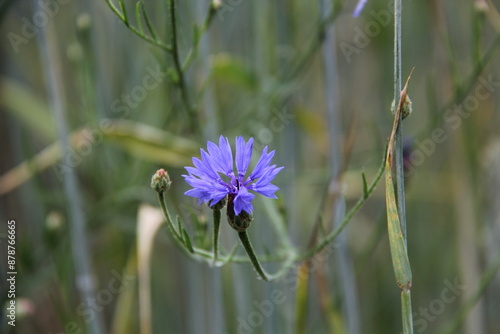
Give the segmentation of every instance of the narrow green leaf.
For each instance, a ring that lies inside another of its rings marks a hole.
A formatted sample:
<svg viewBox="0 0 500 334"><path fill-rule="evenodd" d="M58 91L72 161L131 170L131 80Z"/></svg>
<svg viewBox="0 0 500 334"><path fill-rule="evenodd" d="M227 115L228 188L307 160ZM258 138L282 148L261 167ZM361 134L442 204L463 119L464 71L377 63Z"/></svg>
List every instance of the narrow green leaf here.
<svg viewBox="0 0 500 334"><path fill-rule="evenodd" d="M190 238L188 234L184 228L182 228L182 231L184 243L188 249L191 253L194 253L194 248L193 250L192 244Z"/></svg>
<svg viewBox="0 0 500 334"><path fill-rule="evenodd" d="M409 287L411 284L412 276L408 257L399 219L396 203L390 165L386 163L386 168L385 172L386 176L386 202L387 210L388 230L391 254L393 265L397 283L400 288Z"/></svg>
<svg viewBox="0 0 500 334"><path fill-rule="evenodd" d="M139 33L140 31L143 35L144 34L144 30L143 29L141 17L140 13L141 11L140 6L141 8L141 2L138 1L136 4L135 9L136 22L138 27Z"/></svg>
<svg viewBox="0 0 500 334"><path fill-rule="evenodd" d="M152 25L150 21L147 13L145 9L143 1L141 1L141 7L144 19L149 32L154 40L157 40L157 35L155 30Z"/></svg>
<svg viewBox="0 0 500 334"><path fill-rule="evenodd" d="M193 27L193 42L194 44L198 43L199 40L201 36L200 28L195 24Z"/></svg>
<svg viewBox="0 0 500 334"><path fill-rule="evenodd" d="M128 15L125 4L124 4L123 0L119 0L119 2L120 8L123 14L123 21L127 27L128 25L129 27Z"/></svg>
<svg viewBox="0 0 500 334"><path fill-rule="evenodd" d="M238 248L238 243L235 243L229 254L226 259L225 259L221 265L221 266L226 264L230 262L231 262L235 255Z"/></svg>
<svg viewBox="0 0 500 334"><path fill-rule="evenodd" d="M181 235L181 231L183 231L183 229L179 216L176 216L176 220L178 229L177 231L178 235Z"/></svg>
<svg viewBox="0 0 500 334"><path fill-rule="evenodd" d="M362 172L363 189L363 198L367 198L369 194L368 193L368 188L366 178L365 172L363 170Z"/></svg>
<svg viewBox="0 0 500 334"><path fill-rule="evenodd" d="M198 144L190 140L159 129L142 123L124 120L113 120L108 129L104 133L104 139L122 148L131 154L149 161L164 163L169 166L181 167L191 163L191 157L198 155Z"/></svg>

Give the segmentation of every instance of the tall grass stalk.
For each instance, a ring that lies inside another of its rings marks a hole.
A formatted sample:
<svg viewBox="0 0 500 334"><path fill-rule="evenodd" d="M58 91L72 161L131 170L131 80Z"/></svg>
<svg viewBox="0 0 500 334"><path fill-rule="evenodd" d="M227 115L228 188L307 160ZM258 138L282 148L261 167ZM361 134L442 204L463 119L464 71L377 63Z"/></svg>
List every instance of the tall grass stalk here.
<svg viewBox="0 0 500 334"><path fill-rule="evenodd" d="M75 279L81 302L95 298L96 293L94 288L96 280L91 267L85 227L86 217L83 208L83 201L81 197L81 191L74 168L68 167L61 176L65 195L67 199L69 216L71 245L74 265L76 275ZM40 51L49 98L49 103L53 112L58 134L58 138L62 148L70 148L69 133L65 111L67 109L62 71L62 62L60 57L54 20L50 20L43 27L38 35L38 44ZM93 317L88 319L88 331L93 334L106 333L101 312L95 312ZM41 1L33 0L35 13L43 13Z"/></svg>
<svg viewBox="0 0 500 334"><path fill-rule="evenodd" d="M323 47L323 60L325 72L325 89L327 120L329 137L329 162L331 182L329 189L329 193L333 196L334 200L332 204L332 227L338 227L345 215L345 205L344 200L340 191L340 186L343 162L342 151L342 134L339 91L337 61L335 50L336 41L334 25L325 28L325 37ZM349 256L347 242L347 232L339 235L337 242L336 260L339 276L339 281L343 295L344 309L348 332L352 334L360 333L359 309L357 300L356 281L353 271L352 260ZM332 2L328 0L320 0L320 7L323 14L323 19L326 19L331 10Z"/></svg>
<svg viewBox="0 0 500 334"><path fill-rule="evenodd" d="M402 113L396 111L397 123L395 141L395 157L397 208L398 215L406 253L407 253L407 239L406 218L405 197L404 180L403 157L403 150ZM395 0L394 5L394 106L400 105L402 81L402 55L401 51L402 35L402 0ZM408 334L413 334L413 325L411 305L411 294L410 292L411 282L405 286L400 286L402 290L401 294L403 326L403 333Z"/></svg>

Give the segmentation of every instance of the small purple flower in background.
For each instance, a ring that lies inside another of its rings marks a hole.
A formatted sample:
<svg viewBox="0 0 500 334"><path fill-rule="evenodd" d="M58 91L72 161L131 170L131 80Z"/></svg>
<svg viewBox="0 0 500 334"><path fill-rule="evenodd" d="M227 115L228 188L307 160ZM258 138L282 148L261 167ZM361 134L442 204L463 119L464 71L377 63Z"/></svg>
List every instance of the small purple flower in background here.
<svg viewBox="0 0 500 334"><path fill-rule="evenodd" d="M358 17L363 9L367 1L368 0L359 0L357 4L353 13L354 18L355 17Z"/></svg>
<svg viewBox="0 0 500 334"><path fill-rule="evenodd" d="M255 195L249 191L253 191L269 198L277 198L275 192L280 188L270 183L274 178L284 167L278 167L270 164L275 152L274 150L268 153L268 146L264 148L254 170L245 178L251 159L253 144L253 137L246 142L241 136L236 137L236 152L235 161L236 169L233 168L233 154L227 138L220 136L218 146L208 140L207 145L208 154L205 150L200 149L201 159L193 158L192 160L195 167L185 167L189 175L183 175L186 182L194 188L189 190L184 194L199 199L199 204L206 201L212 207L227 197L229 202L234 208L234 212L237 217L243 211L249 214L253 211L252 201Z"/></svg>

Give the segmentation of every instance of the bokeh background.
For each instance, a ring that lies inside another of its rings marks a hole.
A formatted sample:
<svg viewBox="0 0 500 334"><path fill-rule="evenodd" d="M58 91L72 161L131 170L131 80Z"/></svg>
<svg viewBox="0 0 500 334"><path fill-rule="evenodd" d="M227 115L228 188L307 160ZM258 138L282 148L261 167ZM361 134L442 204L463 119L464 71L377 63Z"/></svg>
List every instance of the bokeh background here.
<svg viewBox="0 0 500 334"><path fill-rule="evenodd" d="M211 212L183 194L188 188L181 175L208 140L216 140L222 134L234 142L234 136L255 137L254 157L266 145L277 151L273 162L285 168L274 182L281 188L272 210L266 202L257 200L250 236L258 255L279 260L262 264L267 271L277 271L287 251L279 240L286 236L297 253L302 253L329 231L363 194L362 171L370 182L378 170L392 125L391 102L393 98L393 2L369 0L359 18L352 15L356 1L223 0L206 30L202 27L211 2L204 0L176 1L179 62L191 59L183 74L184 89L180 90L173 54L138 37L115 15L105 1L58 0L36 7L33 1L3 0L0 4L1 67L0 88L0 165L1 333L401 333L400 291L395 282L388 244L383 181L343 232L310 266L292 267L282 280L266 283L259 280L249 263L231 263L219 268L188 258L173 242L165 228L152 232L158 221L157 200L148 183L158 168L166 168L173 182L167 196L170 210L179 216L197 248L211 249ZM415 333L443 333L458 320L461 324L453 333L500 333L500 278L498 274L500 246L500 64L499 59L500 1L403 1L402 63L404 79L415 66L409 89L414 113L404 121L408 246L413 275L412 295ZM135 1L123 0L132 28L140 23L148 36L143 9L161 42L171 43L172 29L167 1L142 1L137 21ZM16 220L17 315L15 328L7 325L6 245L8 220ZM227 253L238 239L222 217L221 246ZM278 235L268 220L276 212L284 218L287 233ZM91 277L81 276L81 244L90 262ZM90 299L81 300L80 289L90 286ZM75 175L74 188L67 186L69 175ZM58 129L65 124L70 143ZM237 255L246 255L240 245Z"/></svg>

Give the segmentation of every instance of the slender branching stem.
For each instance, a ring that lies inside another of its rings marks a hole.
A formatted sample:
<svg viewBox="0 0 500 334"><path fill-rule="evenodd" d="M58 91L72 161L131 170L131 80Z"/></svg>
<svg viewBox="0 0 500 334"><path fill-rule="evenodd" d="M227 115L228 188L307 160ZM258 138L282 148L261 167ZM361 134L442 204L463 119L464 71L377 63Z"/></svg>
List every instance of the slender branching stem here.
<svg viewBox="0 0 500 334"><path fill-rule="evenodd" d="M183 63L181 69L185 72L192 62L198 53L199 45L201 38L205 33L211 24L215 15L217 8L212 4L210 4L208 12L202 25L199 29L197 33L194 37L193 43L192 47Z"/></svg>
<svg viewBox="0 0 500 334"><path fill-rule="evenodd" d="M384 154L383 160L375 177L371 184L367 187L367 191L362 195L358 201L344 217L341 223L320 242L316 246L304 253L298 256L296 260L304 260L309 258L320 252L322 250L336 237L337 237L348 224L356 213L360 210L370 196L372 194L381 178L384 173L385 163L385 158L386 154Z"/></svg>
<svg viewBox="0 0 500 334"><path fill-rule="evenodd" d="M140 29L138 29L130 24L127 17L109 0L105 0L107 4L113 12L127 27L131 31L136 35L142 39L168 52L172 52L172 48L158 39L154 36L152 37L144 34L144 32Z"/></svg>
<svg viewBox="0 0 500 334"><path fill-rule="evenodd" d="M265 281L269 280L268 279L257 258L254 252L246 231L241 231L243 232L238 232L238 235L242 244L250 259L254 267L261 279Z"/></svg>

